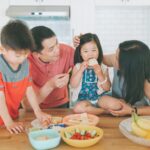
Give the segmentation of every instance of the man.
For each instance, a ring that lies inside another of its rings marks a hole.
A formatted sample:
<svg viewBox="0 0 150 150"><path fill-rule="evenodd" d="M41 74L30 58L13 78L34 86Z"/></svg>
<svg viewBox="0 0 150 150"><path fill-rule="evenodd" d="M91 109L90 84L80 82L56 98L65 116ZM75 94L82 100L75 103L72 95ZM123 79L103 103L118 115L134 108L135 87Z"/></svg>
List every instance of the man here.
<svg viewBox="0 0 150 150"><path fill-rule="evenodd" d="M71 47L67 45L63 44L59 44L56 36L54 32L50 29L44 26L39 26L32 28L32 34L35 41L35 47L32 51L32 53L28 58L30 62L31 66L31 72L33 80L34 88L39 98L38 102L39 102L41 108L50 108L59 107L64 108L68 107L69 103L68 94L68 89L67 87L69 79L69 72L68 72L73 66L74 49Z"/></svg>

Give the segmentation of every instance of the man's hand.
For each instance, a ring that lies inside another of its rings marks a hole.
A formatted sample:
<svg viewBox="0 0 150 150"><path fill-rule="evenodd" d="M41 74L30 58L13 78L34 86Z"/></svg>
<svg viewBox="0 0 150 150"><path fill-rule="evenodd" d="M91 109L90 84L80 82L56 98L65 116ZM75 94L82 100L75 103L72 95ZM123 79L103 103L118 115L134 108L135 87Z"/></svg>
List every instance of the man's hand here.
<svg viewBox="0 0 150 150"><path fill-rule="evenodd" d="M55 88L61 88L68 84L69 78L69 74L65 73L67 74L61 74L57 75L51 79L51 85Z"/></svg>

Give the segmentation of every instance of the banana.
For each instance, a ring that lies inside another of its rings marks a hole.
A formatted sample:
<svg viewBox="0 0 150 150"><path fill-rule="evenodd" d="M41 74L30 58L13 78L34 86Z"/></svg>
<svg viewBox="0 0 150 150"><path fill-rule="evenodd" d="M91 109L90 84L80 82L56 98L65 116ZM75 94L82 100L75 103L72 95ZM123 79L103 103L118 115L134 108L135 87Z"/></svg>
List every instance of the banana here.
<svg viewBox="0 0 150 150"><path fill-rule="evenodd" d="M147 131L139 127L136 123L136 122L133 121L131 124L132 132L136 135L140 137L141 137L145 138L147 135L148 134Z"/></svg>
<svg viewBox="0 0 150 150"><path fill-rule="evenodd" d="M150 131L150 120L148 119L143 118L139 118L137 121L138 126L142 128L143 129Z"/></svg>
<svg viewBox="0 0 150 150"><path fill-rule="evenodd" d="M133 113L132 116L132 121L131 126L132 132L136 135L140 137L146 138L150 137L148 136L150 132L149 131L144 129L143 127L142 129L143 125L145 127L144 125L145 125L142 121L144 120L142 119L146 120L143 118L139 118L137 114Z"/></svg>
<svg viewBox="0 0 150 150"><path fill-rule="evenodd" d="M149 139L150 141L150 132L149 132L146 137L146 139Z"/></svg>

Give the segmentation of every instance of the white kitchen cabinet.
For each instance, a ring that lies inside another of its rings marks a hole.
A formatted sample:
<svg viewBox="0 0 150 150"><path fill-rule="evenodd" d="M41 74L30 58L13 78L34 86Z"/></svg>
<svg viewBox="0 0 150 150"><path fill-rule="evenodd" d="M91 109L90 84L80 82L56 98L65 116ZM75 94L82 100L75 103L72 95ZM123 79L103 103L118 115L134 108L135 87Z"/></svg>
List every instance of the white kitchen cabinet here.
<svg viewBox="0 0 150 150"><path fill-rule="evenodd" d="M94 0L96 6L106 6L104 5L109 6L110 5L111 6L115 6L113 5L119 6L132 5L136 5L134 6L139 5L139 6L144 5L150 5L150 0Z"/></svg>
<svg viewBox="0 0 150 150"><path fill-rule="evenodd" d="M45 6L50 5L56 5L54 6L59 5L63 6L70 5L70 0L10 0L10 5L17 5L15 6L20 5L21 7L21 5L25 6L24 5L28 6L35 5L41 5Z"/></svg>
<svg viewBox="0 0 150 150"><path fill-rule="evenodd" d="M105 6L105 5L109 6L110 4L110 6L115 5L125 5L126 1L127 0L95 0L95 5L97 6L101 5L99 6Z"/></svg>
<svg viewBox="0 0 150 150"><path fill-rule="evenodd" d="M150 32L149 28L150 22L150 4L145 0L128 0L125 4L119 5L110 4L106 5L102 5L99 3L95 3L95 31L99 37L104 51L104 53L110 53L117 49L119 43L120 43L127 40L139 40L144 42L148 45L150 45ZM110 0L106 0L104 1L108 1Z"/></svg>
<svg viewBox="0 0 150 150"><path fill-rule="evenodd" d="M66 6L70 6L70 1L72 0L38 0L40 1L40 5L44 5L42 6L47 5L45 6L50 5L57 5Z"/></svg>
<svg viewBox="0 0 150 150"><path fill-rule="evenodd" d="M95 22L95 6L93 0L71 0L71 4L70 8L71 14L70 12L71 16L71 22L72 36L77 35L81 34L79 33L93 32L94 30L95 24L94 20Z"/></svg>
<svg viewBox="0 0 150 150"><path fill-rule="evenodd" d="M134 5L137 6L135 5L140 6L148 6L149 5L150 7L150 0L125 0L127 1L126 4L127 5Z"/></svg>
<svg viewBox="0 0 150 150"><path fill-rule="evenodd" d="M10 5L17 5L15 6L20 5L39 5L39 0L10 0Z"/></svg>

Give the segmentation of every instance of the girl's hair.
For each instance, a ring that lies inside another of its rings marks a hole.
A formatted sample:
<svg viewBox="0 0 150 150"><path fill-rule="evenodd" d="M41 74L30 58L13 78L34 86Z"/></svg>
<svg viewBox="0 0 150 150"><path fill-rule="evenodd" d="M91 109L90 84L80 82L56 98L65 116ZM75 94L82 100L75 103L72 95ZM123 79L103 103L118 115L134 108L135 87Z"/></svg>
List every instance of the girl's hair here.
<svg viewBox="0 0 150 150"><path fill-rule="evenodd" d="M124 76L124 82L122 91L123 95L123 97L126 101L132 105L144 97L144 84L145 80L149 80L147 81L150 82L150 50L147 45L140 41L134 40L130 40L132 41L126 41L120 44L119 47L120 52L119 53L119 70L120 80L122 76L123 78Z"/></svg>
<svg viewBox="0 0 150 150"><path fill-rule="evenodd" d="M56 36L54 32L54 30L53 32L50 28L43 26L37 26L31 29L31 30L35 43L35 48L31 51L34 52L41 52L43 48L42 43L45 39L51 38L55 36Z"/></svg>
<svg viewBox="0 0 150 150"><path fill-rule="evenodd" d="M3 28L1 32L1 44L6 48L10 48L15 51L26 50L31 49L29 50L33 49L34 45L33 39L32 35L30 31L25 23L19 20L12 20L8 22Z"/></svg>
<svg viewBox="0 0 150 150"><path fill-rule="evenodd" d="M99 53L98 59L98 63L101 64L103 57L103 53L101 45L99 40L96 34L88 33L85 34L81 36L80 37L80 43L78 47L76 48L74 58L74 64L83 62L83 60L81 56L81 49L83 45L89 42L94 41L96 43Z"/></svg>

